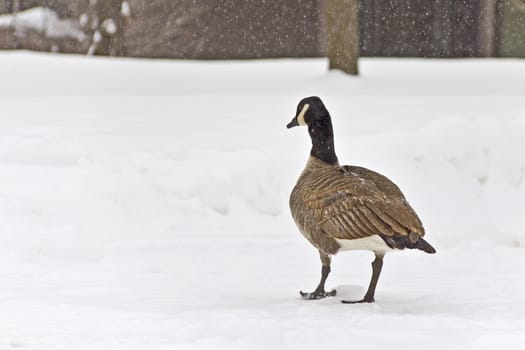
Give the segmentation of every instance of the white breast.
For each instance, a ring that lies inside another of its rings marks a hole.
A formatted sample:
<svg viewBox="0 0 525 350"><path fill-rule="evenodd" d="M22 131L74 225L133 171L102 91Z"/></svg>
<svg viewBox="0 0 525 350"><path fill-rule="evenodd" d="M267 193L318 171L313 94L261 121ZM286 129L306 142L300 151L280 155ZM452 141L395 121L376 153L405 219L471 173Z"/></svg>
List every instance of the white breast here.
<svg viewBox="0 0 525 350"><path fill-rule="evenodd" d="M344 239L335 239L341 247L340 251L353 250L368 250L376 252L386 252L393 251L393 249L389 247L379 235L373 235L368 237L357 239L350 240Z"/></svg>

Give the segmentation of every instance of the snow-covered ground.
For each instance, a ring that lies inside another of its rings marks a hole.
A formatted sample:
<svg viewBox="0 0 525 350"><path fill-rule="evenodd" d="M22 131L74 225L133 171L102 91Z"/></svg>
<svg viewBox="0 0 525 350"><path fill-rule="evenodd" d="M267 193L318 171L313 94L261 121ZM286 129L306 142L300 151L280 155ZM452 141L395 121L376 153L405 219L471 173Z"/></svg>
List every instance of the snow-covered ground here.
<svg viewBox="0 0 525 350"><path fill-rule="evenodd" d="M2 52L0 66L0 349L351 349L496 349L521 349L525 341L525 93L525 61L504 60L363 60L359 79L327 72L325 60L289 60L234 62L182 62L118 60ZM386 174L400 186L426 226L428 239L439 252L433 255L410 251L387 255L374 305L342 305L340 298L361 298L370 278L372 253L362 252L345 253L335 257L327 287L338 289L338 297L317 301L302 301L297 291L315 289L321 271L317 253L297 231L288 212L288 195L308 157L309 141L305 128L286 129L300 98L310 95L321 95L332 114L340 163L366 166Z"/></svg>

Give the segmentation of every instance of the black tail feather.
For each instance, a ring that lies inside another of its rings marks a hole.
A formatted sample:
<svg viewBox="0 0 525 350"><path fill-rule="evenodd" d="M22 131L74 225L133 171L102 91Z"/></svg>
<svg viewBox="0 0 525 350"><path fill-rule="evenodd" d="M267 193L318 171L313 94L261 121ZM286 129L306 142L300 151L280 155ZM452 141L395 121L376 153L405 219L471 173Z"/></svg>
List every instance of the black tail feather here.
<svg viewBox="0 0 525 350"><path fill-rule="evenodd" d="M388 246L394 249L406 249L404 248L413 249L418 249L430 254L436 253L436 250L426 241L420 237L414 242L410 240L409 236L399 236L395 237L383 235L380 235Z"/></svg>
<svg viewBox="0 0 525 350"><path fill-rule="evenodd" d="M435 248L422 238L419 238L419 239L416 243L415 249L419 249L427 253L432 254L436 253L436 252Z"/></svg>

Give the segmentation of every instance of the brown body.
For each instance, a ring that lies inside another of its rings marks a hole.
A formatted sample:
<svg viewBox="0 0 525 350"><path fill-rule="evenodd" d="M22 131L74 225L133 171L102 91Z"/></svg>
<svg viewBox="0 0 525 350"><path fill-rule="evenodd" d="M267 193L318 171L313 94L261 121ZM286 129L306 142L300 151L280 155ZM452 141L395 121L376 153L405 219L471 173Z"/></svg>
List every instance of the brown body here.
<svg viewBox="0 0 525 350"><path fill-rule="evenodd" d="M422 224L415 212L410 206L402 193L396 185L383 175L361 167L349 166L342 167L337 164L328 164L314 157L310 157L306 167L299 178L290 196L290 206L293 217L302 234L318 249L324 254L331 255L335 254L341 247L336 239L352 240L380 234L388 242L388 237L401 237L406 236L412 242L416 242L425 232Z"/></svg>

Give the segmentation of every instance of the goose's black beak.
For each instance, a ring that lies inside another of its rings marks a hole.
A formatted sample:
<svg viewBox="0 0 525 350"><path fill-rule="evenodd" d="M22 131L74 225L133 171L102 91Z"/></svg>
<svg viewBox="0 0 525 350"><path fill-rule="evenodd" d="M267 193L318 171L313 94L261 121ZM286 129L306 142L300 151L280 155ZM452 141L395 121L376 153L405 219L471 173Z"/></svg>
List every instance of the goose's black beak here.
<svg viewBox="0 0 525 350"><path fill-rule="evenodd" d="M299 126L297 119L297 117L295 117L288 125L287 123L287 128L289 129L293 127Z"/></svg>

